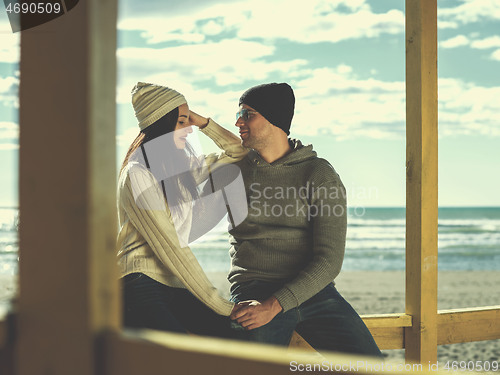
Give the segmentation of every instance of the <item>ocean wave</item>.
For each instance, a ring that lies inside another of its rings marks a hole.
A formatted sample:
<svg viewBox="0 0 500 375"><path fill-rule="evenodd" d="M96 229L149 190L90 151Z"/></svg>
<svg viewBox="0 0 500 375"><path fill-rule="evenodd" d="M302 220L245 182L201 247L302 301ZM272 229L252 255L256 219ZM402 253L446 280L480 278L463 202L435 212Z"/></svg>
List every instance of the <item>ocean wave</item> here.
<svg viewBox="0 0 500 375"><path fill-rule="evenodd" d="M500 270L500 208L490 209L470 208L472 209L440 209L438 223L438 259L440 269L455 269L459 270L472 269L482 270L487 269ZM366 209L366 215L362 216L351 215L348 219L348 226L344 269L364 269L399 270L405 268L405 226L404 209L373 209ZM226 272L229 266L227 223L222 222L216 228L190 245L206 271ZM0 273L16 273L18 260L17 209L0 208Z"/></svg>

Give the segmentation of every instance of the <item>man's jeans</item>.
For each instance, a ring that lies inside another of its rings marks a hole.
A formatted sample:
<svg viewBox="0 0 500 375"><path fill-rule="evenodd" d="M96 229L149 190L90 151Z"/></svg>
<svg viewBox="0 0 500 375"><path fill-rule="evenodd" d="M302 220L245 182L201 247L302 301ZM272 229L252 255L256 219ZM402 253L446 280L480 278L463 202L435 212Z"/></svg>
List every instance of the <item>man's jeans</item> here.
<svg viewBox="0 0 500 375"><path fill-rule="evenodd" d="M312 347L319 351L325 350L380 357L382 355L371 334L360 317L350 305L338 292L332 282L318 293L297 307L284 312L280 312L272 321L261 327L251 330L245 331L246 340L285 346L289 344L292 335L295 329ZM262 301L266 299L282 287L282 284L260 281L250 281L231 288L231 301L238 302L253 299Z"/></svg>
<svg viewBox="0 0 500 375"><path fill-rule="evenodd" d="M169 287L158 282L141 273L134 273L126 276L122 279L124 312L124 326L134 328L145 328L183 333L190 332L196 334L227 338L232 338L239 333L231 329L231 320L226 316L219 316L195 297L187 289Z"/></svg>

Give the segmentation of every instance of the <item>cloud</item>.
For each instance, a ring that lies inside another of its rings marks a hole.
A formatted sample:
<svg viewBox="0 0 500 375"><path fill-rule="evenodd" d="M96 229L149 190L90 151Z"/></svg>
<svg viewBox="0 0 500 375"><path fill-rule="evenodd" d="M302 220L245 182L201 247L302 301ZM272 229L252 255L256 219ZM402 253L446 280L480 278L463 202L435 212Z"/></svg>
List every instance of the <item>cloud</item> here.
<svg viewBox="0 0 500 375"><path fill-rule="evenodd" d="M0 150L14 150L19 148L18 142L19 136L19 128L18 124L11 122L0 122Z"/></svg>
<svg viewBox="0 0 500 375"><path fill-rule="evenodd" d="M364 137L379 139L402 139L405 133L405 83L401 81L388 81L373 78L359 78L356 71L346 63L331 67L315 68L306 60L284 61L273 61L274 47L263 43L233 40L223 40L222 42L157 49L150 48L146 49L125 48L120 50L118 55L125 72L139 72L144 80L163 84L177 89L185 95L192 109L215 119L225 126L232 126L239 96L247 88L259 82L279 81L278 77L293 84L297 101L292 132L294 136L331 135L340 140ZM465 134L481 134L491 136L500 136L496 120L500 115L500 102L494 98L500 98L500 89L483 87L456 79L440 79L439 84L439 107L440 135ZM119 90L119 103L130 103L130 90L135 82L128 82ZM136 130L135 126L124 144L129 144ZM174 56L183 56L179 61Z"/></svg>
<svg viewBox="0 0 500 375"><path fill-rule="evenodd" d="M472 33L470 38L466 36L461 34L441 42L438 44L442 48L454 48L464 46L469 46L474 49L489 49L496 48L500 47L500 36L496 35L490 36L483 39L475 39L478 35L478 33Z"/></svg>
<svg viewBox="0 0 500 375"><path fill-rule="evenodd" d="M455 24L466 24L490 20L500 20L500 8L497 0L460 0L459 5L448 7L438 7L438 17L441 22L448 26ZM446 5L451 4L455 5L457 2L450 2Z"/></svg>
<svg viewBox="0 0 500 375"><path fill-rule="evenodd" d="M439 43L439 46L443 48L454 48L469 45L470 43L470 39L463 35L459 35Z"/></svg>
<svg viewBox="0 0 500 375"><path fill-rule="evenodd" d="M249 82L264 81L271 76L280 76L288 73L293 74L306 64L305 60L298 59L287 61L267 61L266 58L271 57L276 47L256 42L227 39L214 43L207 43L200 45L186 45L159 49L149 48L122 48L118 50L117 55L119 63L119 77L118 103L130 102L130 90L137 81L149 81L176 88L190 88L195 86L199 87L209 84L220 88L231 85L244 85Z"/></svg>
<svg viewBox="0 0 500 375"><path fill-rule="evenodd" d="M242 1L234 0L205 0L201 1L197 0L170 1L160 0L150 0L143 2L132 0L120 1L119 13L121 18L140 17L147 17L160 16L168 20L165 23L167 27L169 19L180 15L204 13L214 5L230 5Z"/></svg>
<svg viewBox="0 0 500 375"><path fill-rule="evenodd" d="M492 53L491 58L494 60L500 61L500 49L496 50L496 51Z"/></svg>
<svg viewBox="0 0 500 375"><path fill-rule="evenodd" d="M20 33L13 33L9 21L8 17L6 12L0 11L0 63L16 63L19 61L20 49Z"/></svg>
<svg viewBox="0 0 500 375"><path fill-rule="evenodd" d="M18 107L19 77L14 77L10 76L12 77L0 78L0 100L5 105L17 108Z"/></svg>
<svg viewBox="0 0 500 375"><path fill-rule="evenodd" d="M224 124L234 124L234 115L239 97L245 89L257 83L275 81L289 81L295 89L297 100L296 114L294 122L294 135L332 134L340 139L354 138L360 136L378 138L403 137L405 116L405 97L404 82L388 82L372 79L358 79L351 66L342 63L330 68L312 68L307 60L279 61L274 55L276 48L269 44L231 39L227 39L216 43L207 43L200 45L188 45L158 49L150 48L123 48L118 51L120 71L120 82L117 102L130 104L130 89L139 80L163 84L176 89L184 94L193 110L214 118ZM123 135L124 144L129 144L137 129L130 122L134 129L128 136ZM322 121L315 120L319 113Z"/></svg>
<svg viewBox="0 0 500 375"><path fill-rule="evenodd" d="M478 36L478 33L473 33L469 39L467 36L461 34L441 42L439 43L439 47L448 49L460 47L464 46L468 46L474 49L491 49L500 47L500 36L495 35L487 37L483 39L471 39ZM500 50L497 50L492 53L490 57L492 60L496 60L500 61Z"/></svg>
<svg viewBox="0 0 500 375"><path fill-rule="evenodd" d="M9 26L9 31L0 31L0 63L18 63L20 54L20 42L19 33L13 34ZM0 25L0 30L3 30L3 25Z"/></svg>
<svg viewBox="0 0 500 375"><path fill-rule="evenodd" d="M352 73L343 74L337 66L337 69L314 69L307 73L310 77L295 83L297 101L296 106L296 114L292 131L294 135L330 135L340 140L357 138L392 139L400 139L405 137L405 82L390 82L373 79L359 79ZM500 137L500 100L500 87L486 87L458 79L439 79L439 136L472 135L480 135L492 137Z"/></svg>
<svg viewBox="0 0 500 375"><path fill-rule="evenodd" d="M456 135L460 134L471 135L500 136L500 125L497 120L500 116L500 87L484 87L458 79L439 79L439 123L441 135Z"/></svg>
<svg viewBox="0 0 500 375"><path fill-rule="evenodd" d="M184 3L166 5L159 1L153 1L147 6L131 1L124 2L124 6L128 11L122 12L118 25L119 29L142 31L142 36L149 45L165 42L173 42L199 44L218 36L235 37L245 40L275 41L280 40L306 44L323 42L334 43L346 40L365 38L377 38L383 35L404 35L405 16L402 11L395 9L377 13L372 10L367 0L311 0L290 6L289 0L277 0L270 2L266 0L214 1L198 2L191 0ZM438 25L440 29L451 28L457 29L461 25L477 22L500 19L500 8L495 0L462 0L446 3L438 8ZM441 43L443 48L452 48L467 45L466 37L461 35Z"/></svg>
<svg viewBox="0 0 500 375"><path fill-rule="evenodd" d="M439 30L444 29L456 29L460 26L459 25L457 22L449 21L444 21L438 18L438 23L437 21L438 28Z"/></svg>
<svg viewBox="0 0 500 375"><path fill-rule="evenodd" d="M297 135L332 135L338 139L350 139L359 137L380 138L392 139L404 136L405 106L405 95L404 82L387 82L371 78L367 79L359 79L344 65L340 65L335 68L326 68L312 69L304 73L302 78L295 83L296 100L296 114L294 118L293 133Z"/></svg>
<svg viewBox="0 0 500 375"><path fill-rule="evenodd" d="M0 142L0 151L8 151L17 150L19 149L19 145L17 144L1 144Z"/></svg>
<svg viewBox="0 0 500 375"><path fill-rule="evenodd" d="M500 36L494 35L496 36L491 36L484 39L479 40L475 40L471 42L471 47L477 49L485 49L496 48L500 48Z"/></svg>
<svg viewBox="0 0 500 375"><path fill-rule="evenodd" d="M359 1L354 5L346 1L329 2L318 0L303 2L298 6L290 6L288 1L284 0L270 2L263 0L252 1L252 7L245 22L240 25L237 35L241 38L284 39L291 41L302 43L328 42L333 43L348 39L375 38L385 34L402 34L404 30L404 13L398 10L391 10L385 13L374 13L367 3ZM278 13L280 15L279 19L275 18Z"/></svg>
<svg viewBox="0 0 500 375"><path fill-rule="evenodd" d="M124 9L132 8L121 13L117 26L119 30L142 31L141 35L148 44L176 41L184 43L203 43L207 36L216 35L240 23L244 18L242 11L248 4L240 5L242 1L196 1L192 0L174 3L169 3L167 7L164 2L154 1L146 6L142 3L130 0L124 2Z"/></svg>
<svg viewBox="0 0 500 375"><path fill-rule="evenodd" d="M402 34L404 30L404 13L398 10L391 10L384 13L374 13L365 0L312 0L291 5L288 0L277 0L270 2L266 0L243 0L238 2L210 2L192 9L178 8L166 17L165 12L171 7L157 8L156 12L139 13L125 12L118 23L118 28L122 30L140 30L145 32L141 35L150 43L157 43L176 40L180 42L201 43L208 37L230 32L242 39L255 39L270 40L283 39L300 43L333 42L358 38L374 38L384 34Z"/></svg>
<svg viewBox="0 0 500 375"><path fill-rule="evenodd" d="M389 139L404 139L406 115L405 83L397 81L391 82L373 79L359 79L353 72L343 73L343 67L315 69L306 72L307 77L293 83L296 94L296 114L292 131L294 135L331 135L340 140L360 138ZM466 135L479 135L500 137L500 125L498 121L500 114L500 87L485 87L458 79L439 79L439 136Z"/></svg>
<svg viewBox="0 0 500 375"><path fill-rule="evenodd" d="M11 122L4 122L0 121L0 139L16 139L18 138L19 128L18 124Z"/></svg>

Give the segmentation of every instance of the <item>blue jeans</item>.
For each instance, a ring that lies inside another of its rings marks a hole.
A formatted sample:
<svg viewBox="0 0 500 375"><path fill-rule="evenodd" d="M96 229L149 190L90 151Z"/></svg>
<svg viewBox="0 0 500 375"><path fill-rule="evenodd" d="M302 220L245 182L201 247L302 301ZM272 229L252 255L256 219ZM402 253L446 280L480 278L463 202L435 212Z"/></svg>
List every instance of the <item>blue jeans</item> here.
<svg viewBox="0 0 500 375"><path fill-rule="evenodd" d="M170 287L160 283L141 273L133 273L122 278L124 314L124 326L134 328L145 328L182 333L190 332L195 334L227 338L233 338L237 333L232 330L229 317L218 315L196 298L187 289Z"/></svg>
<svg viewBox="0 0 500 375"><path fill-rule="evenodd" d="M371 334L361 318L345 299L339 294L332 282L311 298L298 306L285 312L281 312L269 323L256 329L245 331L244 335L246 340L285 346L289 344L292 335L295 329L313 348L319 351L325 350L379 357L383 357ZM238 302L251 299L260 300L265 300L282 287L282 284L255 280L238 285L231 288L231 301ZM233 329L237 329L233 323Z"/></svg>

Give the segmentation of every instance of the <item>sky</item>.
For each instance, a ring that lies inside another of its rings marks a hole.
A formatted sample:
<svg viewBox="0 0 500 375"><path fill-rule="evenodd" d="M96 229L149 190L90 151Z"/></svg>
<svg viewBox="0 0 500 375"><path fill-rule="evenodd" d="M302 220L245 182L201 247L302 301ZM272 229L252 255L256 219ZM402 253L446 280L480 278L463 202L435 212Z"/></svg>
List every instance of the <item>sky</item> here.
<svg viewBox="0 0 500 375"><path fill-rule="evenodd" d="M120 163L128 146L139 131L130 100L130 91L137 81L158 83L175 89L184 94L192 110L211 118L236 133L235 120L239 97L248 88L261 83L288 82L294 89L297 100L290 135L306 144L312 143L319 156L328 160L340 175L348 191L348 203L351 207L405 206L405 69L404 0L198 0L171 1L159 0L120 0L118 21L117 154ZM500 9L496 0L438 0L439 148L439 206L500 206L500 65ZM12 34L5 10L0 8L0 188L0 206L17 206L19 34ZM215 150L211 142L199 136L200 147L206 152Z"/></svg>

